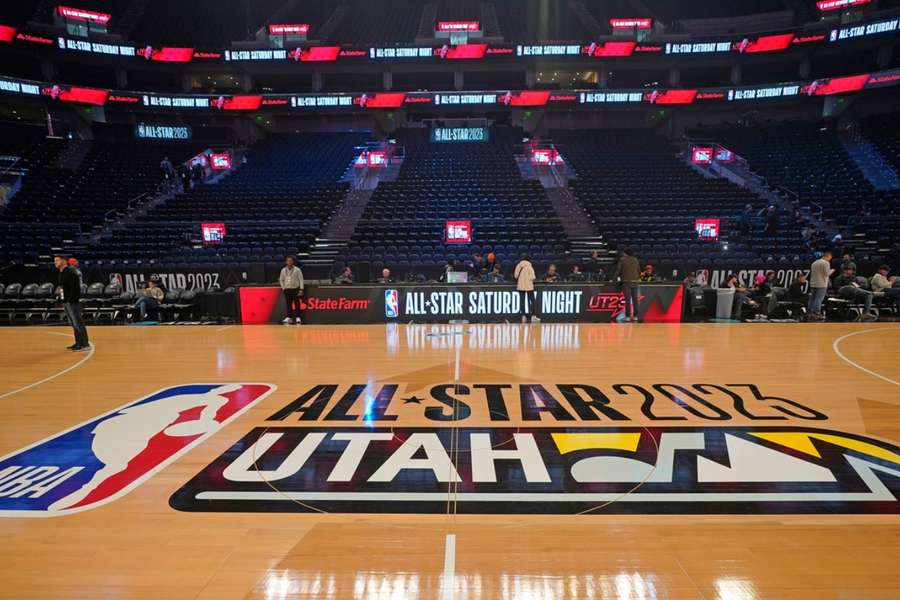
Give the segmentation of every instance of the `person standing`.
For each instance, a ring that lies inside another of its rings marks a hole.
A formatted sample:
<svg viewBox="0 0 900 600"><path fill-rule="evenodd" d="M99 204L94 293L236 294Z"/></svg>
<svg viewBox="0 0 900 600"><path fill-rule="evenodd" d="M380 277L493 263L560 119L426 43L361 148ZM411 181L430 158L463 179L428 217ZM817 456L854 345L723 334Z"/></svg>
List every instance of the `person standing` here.
<svg viewBox="0 0 900 600"><path fill-rule="evenodd" d="M81 296L81 282L80 277L75 267L70 266L62 256L56 255L54 259L54 266L59 271L58 280L60 297L66 314L74 333L75 343L66 349L73 351L82 351L90 348L90 344L87 331L83 320L80 300Z"/></svg>
<svg viewBox="0 0 900 600"><path fill-rule="evenodd" d="M300 324L300 299L302 295L304 287L304 281L301 269L295 265L295 261L293 256L287 256L285 259L285 265L280 273L279 282L284 294L287 312L287 316L283 321L284 324Z"/></svg>
<svg viewBox="0 0 900 600"><path fill-rule="evenodd" d="M536 277L534 269L528 257L524 257L516 266L514 270L514 277L517 289L521 298L523 314L522 319L523 323L527 322L530 318L533 322L536 318L533 309L533 305L536 300L536 293L534 288L534 284Z"/></svg>
<svg viewBox="0 0 900 600"><path fill-rule="evenodd" d="M810 297L808 305L808 317L813 320L825 320L822 310L822 305L826 295L829 284L829 278L834 271L831 267L832 251L825 251L820 258L812 263L809 280L810 286Z"/></svg>
<svg viewBox="0 0 900 600"><path fill-rule="evenodd" d="M621 281L624 298L625 318L625 322L634 321L638 321L639 286L640 283L641 273L639 262L630 248L623 249L623 256L619 259L613 279Z"/></svg>

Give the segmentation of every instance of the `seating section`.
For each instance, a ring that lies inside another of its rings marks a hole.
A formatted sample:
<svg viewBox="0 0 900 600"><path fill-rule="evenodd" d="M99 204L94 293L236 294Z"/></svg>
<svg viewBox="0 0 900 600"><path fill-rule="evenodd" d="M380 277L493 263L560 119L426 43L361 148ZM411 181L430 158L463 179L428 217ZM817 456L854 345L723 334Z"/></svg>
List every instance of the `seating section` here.
<svg viewBox="0 0 900 600"><path fill-rule="evenodd" d="M752 238L739 241L737 219L747 203L759 210L766 206L755 194L723 179L706 178L677 158L675 149L665 138L643 130L600 130L596 131L555 131L551 138L562 147L563 154L578 175L571 185L578 201L588 212L605 238L618 250L630 245L641 259L656 264L678 264L688 261L711 265L731 265L742 261L784 263L805 260L808 250L801 240L797 223L783 214L780 220L780 229L776 235L764 235L762 219L757 219ZM693 222L698 218L719 218L721 222L721 243L698 241Z"/></svg>
<svg viewBox="0 0 900 600"><path fill-rule="evenodd" d="M895 113L880 115L864 119L860 123L863 134L875 145L879 152L893 167L900 174L900 113Z"/></svg>
<svg viewBox="0 0 900 600"><path fill-rule="evenodd" d="M283 4L283 0L254 0L250 2L211 0L193 0L186 2L167 0L155 0L148 3L131 37L139 43L189 47L224 47L232 41L247 39Z"/></svg>
<svg viewBox="0 0 900 600"><path fill-rule="evenodd" d="M827 219L831 219L842 225L862 208L874 214L889 214L896 206L896 200L890 192L877 192L848 155L833 129L819 124L791 124L781 123L773 125L704 130L703 136L717 141L747 159L752 170L765 177L770 184L788 189L798 194L802 204L821 206Z"/></svg>
<svg viewBox="0 0 900 600"><path fill-rule="evenodd" d="M732 17L783 10L790 8L784 0L755 0L751 3L740 0L724 0L712 3L701 0L682 0L676 3L666 0L646 0L646 6L660 19L666 22L670 22L677 19L711 18ZM604 0L592 0L593 4Z"/></svg>
<svg viewBox="0 0 900 600"><path fill-rule="evenodd" d="M252 262L280 262L287 253L306 252L347 192L348 184L339 181L354 157L354 148L365 143L371 136L367 133L306 133L293 135L275 135L261 142L249 152L247 162L219 183L202 185L153 209L135 223L121 226L90 249L87 255L93 260L129 260L154 261L176 266L210 266L214 264L244 264ZM203 247L200 228L203 222L225 222L226 240L220 245Z"/></svg>
<svg viewBox="0 0 900 600"><path fill-rule="evenodd" d="M166 154L175 164L190 157L197 149L193 143L144 141L117 142L68 140L60 151L60 156L88 151L77 169L60 168L57 161L50 165L44 164L36 171L31 171L26 178L24 186L13 199L3 215L3 220L37 223L79 223L84 231L103 222L107 212L126 208L129 201L141 194L154 191L160 181L159 163Z"/></svg>
<svg viewBox="0 0 900 600"><path fill-rule="evenodd" d="M526 255L539 262L560 259L567 249L563 228L539 182L523 180L514 160L513 145L524 135L520 129L494 127L487 143L446 144L429 142L427 129L406 129L398 135L398 144L405 146L406 157L397 180L392 182L382 181L374 192L356 228L343 260L371 262L376 268L382 264L399 271L432 271L449 261L470 259L472 252L493 250L506 266ZM471 244L443 244L443 228L447 220L472 220L475 242Z"/></svg>
<svg viewBox="0 0 900 600"><path fill-rule="evenodd" d="M409 43L415 38L421 18L422 4L418 2L399 2L383 0L350 0L351 11L341 22L333 37L338 41L362 45L371 44L382 44Z"/></svg>

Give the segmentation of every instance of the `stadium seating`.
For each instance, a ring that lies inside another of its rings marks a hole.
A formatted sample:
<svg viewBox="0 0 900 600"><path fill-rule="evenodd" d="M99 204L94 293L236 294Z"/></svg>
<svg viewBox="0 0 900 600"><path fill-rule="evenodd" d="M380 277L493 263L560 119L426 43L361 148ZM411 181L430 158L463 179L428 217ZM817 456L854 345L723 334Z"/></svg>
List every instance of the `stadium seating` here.
<svg viewBox="0 0 900 600"><path fill-rule="evenodd" d="M567 249L563 228L538 181L524 181L516 166L513 153L514 142L522 138L522 130L496 127L491 130L491 140L485 143L449 144L429 143L427 130L405 130L398 137L398 143L405 146L406 157L397 182L381 182L367 205L343 260L348 262L361 261L385 265L401 272L411 269L432 271L449 261L469 259L475 250L494 250L506 265L526 255L539 262L561 258ZM443 244L442 239L445 220L472 220L475 244Z"/></svg>
<svg viewBox="0 0 900 600"><path fill-rule="evenodd" d="M363 45L370 44L382 44L392 45L412 42L418 30L423 5L418 2L378 2L370 0L350 0L351 12L342 20L333 37L339 41Z"/></svg>
<svg viewBox="0 0 900 600"><path fill-rule="evenodd" d="M702 130L703 137L715 140L747 159L752 170L765 177L770 184L788 189L797 194L802 204L822 207L824 216L842 225L862 208L873 214L889 214L897 204L892 193L876 191L849 157L834 130L828 126L800 123L795 124L779 123L766 126L738 127Z"/></svg>
<svg viewBox="0 0 900 600"><path fill-rule="evenodd" d="M736 240L737 218L745 205L751 204L759 211L765 204L753 193L722 179L706 178L676 157L676 150L665 138L644 130L594 131L554 131L551 138L562 146L564 158L570 161L578 176L571 186L578 200L593 218L598 228L614 247L631 246L641 259L657 264L678 264L688 260L732 266L737 262L791 262L805 258L808 252L799 235L799 226L785 215L780 218L781 226L777 236L762 235L763 223L756 223L754 236L748 240ZM698 241L693 222L698 218L721 218L722 241L729 241L729 245Z"/></svg>
<svg viewBox="0 0 900 600"><path fill-rule="evenodd" d="M188 2L156 1L148 2L144 12L131 36L137 43L200 48L212 48L223 47L232 41L246 39L254 33L283 2L283 0L223 1L217 0L192 0Z"/></svg>
<svg viewBox="0 0 900 600"><path fill-rule="evenodd" d="M162 142L150 141L108 142L95 140L91 141L67 141L67 145L79 144L90 145L90 150L76 170L66 169L44 163L38 171L29 172L22 190L15 196L4 214L4 220L37 223L57 223L64 222L79 223L85 231L102 222L108 212L125 208L130 200L143 193L155 190L160 180L159 163L166 154L175 164L190 157L197 150L196 145L186 142Z"/></svg>
<svg viewBox="0 0 900 600"><path fill-rule="evenodd" d="M348 191L348 184L338 182L354 158L354 148L365 143L371 135L367 133L308 133L295 135L275 135L258 144L248 155L248 161L220 183L199 186L153 209L134 223L120 226L89 249L85 256L93 260L116 261L150 261L179 266L205 266L259 262L280 263L286 254L306 251ZM225 242L219 245L203 247L199 226L204 222L225 222L227 230Z"/></svg>

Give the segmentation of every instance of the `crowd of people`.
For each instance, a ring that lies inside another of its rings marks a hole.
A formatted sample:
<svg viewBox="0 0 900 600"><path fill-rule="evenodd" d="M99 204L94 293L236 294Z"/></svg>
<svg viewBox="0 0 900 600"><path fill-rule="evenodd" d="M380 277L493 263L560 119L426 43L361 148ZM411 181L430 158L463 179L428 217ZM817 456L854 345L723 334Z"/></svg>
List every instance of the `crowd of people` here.
<svg viewBox="0 0 900 600"><path fill-rule="evenodd" d="M827 250L811 264L809 276L801 273L785 287L780 286L774 271L758 274L750 286L741 285L737 274L730 273L724 279L719 288L735 290L731 317L741 321L746 309L756 310L758 317L768 317L777 307L779 302L786 301L805 308L807 321L826 321L825 301L830 291L837 298L859 308L859 319L863 321L873 321L877 318L872 309L876 300L883 299L886 305L892 309L895 317L900 316L900 277L891 274L891 267L886 264L880 265L872 277L867 278L859 274L853 255L845 252L839 264L834 266L834 251ZM685 286L692 287L702 285L693 272L689 272L684 281Z"/></svg>

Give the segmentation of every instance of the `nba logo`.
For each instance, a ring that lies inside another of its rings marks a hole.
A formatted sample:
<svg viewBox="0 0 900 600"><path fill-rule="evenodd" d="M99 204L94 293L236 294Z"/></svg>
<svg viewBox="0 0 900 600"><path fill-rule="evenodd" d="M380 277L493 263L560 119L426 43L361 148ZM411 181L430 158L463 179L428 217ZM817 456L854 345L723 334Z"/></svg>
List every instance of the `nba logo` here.
<svg viewBox="0 0 900 600"><path fill-rule="evenodd" d="M399 300L398 291L395 289L387 289L385 292L385 313L387 318L399 318Z"/></svg>
<svg viewBox="0 0 900 600"><path fill-rule="evenodd" d="M56 516L89 510L120 498L211 436L275 390L276 386L269 384L188 384L165 389L111 411L56 435L0 458L0 516Z"/></svg>

